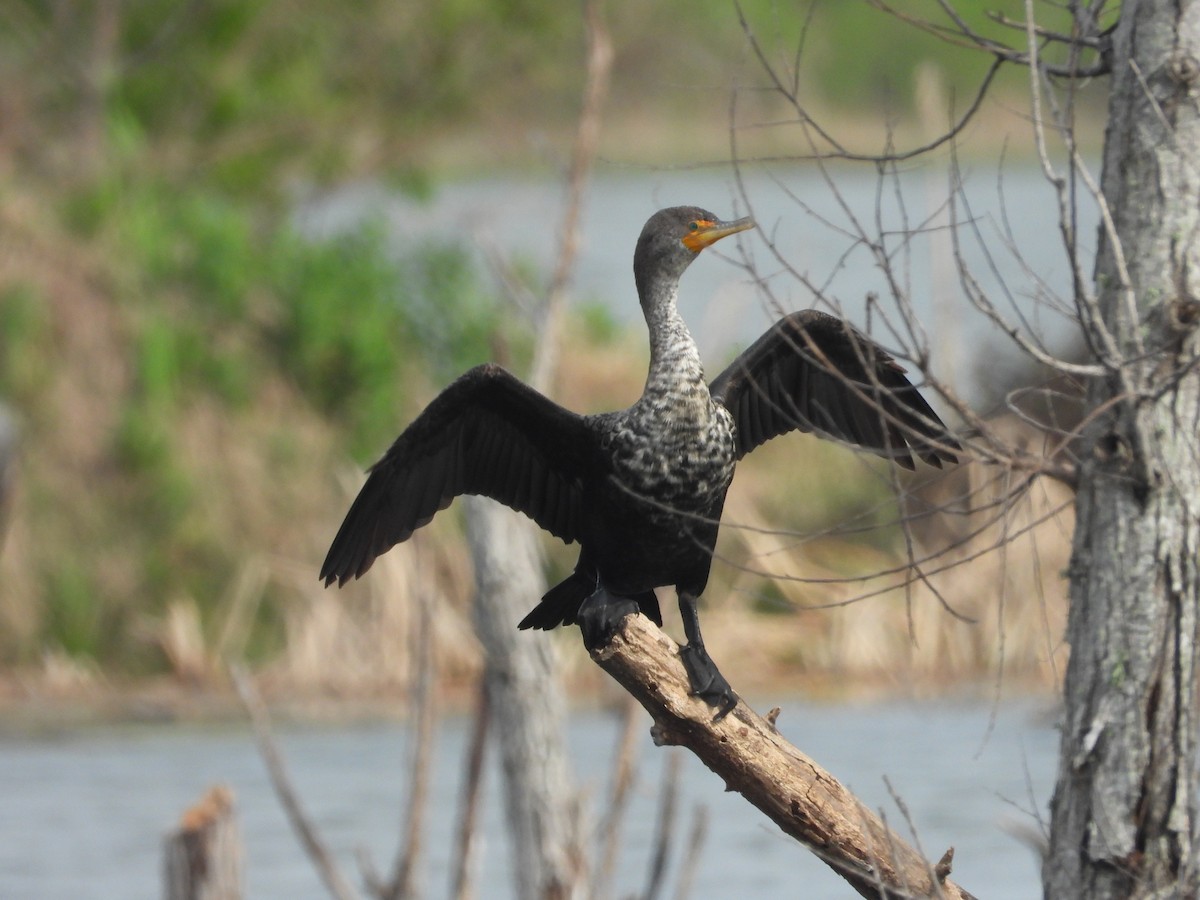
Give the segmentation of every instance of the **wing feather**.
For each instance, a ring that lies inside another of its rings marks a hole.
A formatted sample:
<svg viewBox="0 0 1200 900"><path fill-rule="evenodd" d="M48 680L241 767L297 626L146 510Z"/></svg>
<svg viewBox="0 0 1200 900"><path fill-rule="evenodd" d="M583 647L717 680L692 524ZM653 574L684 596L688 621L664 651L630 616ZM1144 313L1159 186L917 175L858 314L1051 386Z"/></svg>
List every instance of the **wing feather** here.
<svg viewBox="0 0 1200 900"><path fill-rule="evenodd" d="M563 409L498 366L486 365L473 369L451 384L411 423L373 467L332 543L319 575L327 585L364 575L377 557L408 537L461 494L479 494L492 498L532 517L540 526L568 542L578 539L582 488L589 469L594 438L584 418Z"/></svg>
<svg viewBox="0 0 1200 900"><path fill-rule="evenodd" d="M844 321L815 310L805 310L782 318L710 384L711 395L731 412L736 427L737 453L739 458L771 438L795 430L818 433L858 445L912 469L915 455L935 467L955 460L959 445L889 353Z"/></svg>

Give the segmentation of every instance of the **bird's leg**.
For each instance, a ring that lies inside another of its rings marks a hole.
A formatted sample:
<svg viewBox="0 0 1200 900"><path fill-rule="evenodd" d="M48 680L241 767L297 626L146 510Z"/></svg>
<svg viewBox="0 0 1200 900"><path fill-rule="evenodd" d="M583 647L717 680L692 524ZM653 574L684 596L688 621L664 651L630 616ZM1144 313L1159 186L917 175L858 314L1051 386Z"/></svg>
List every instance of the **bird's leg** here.
<svg viewBox="0 0 1200 900"><path fill-rule="evenodd" d="M681 590L678 595L679 606L688 644L680 648L681 658L688 673L693 695L697 696L718 709L713 721L720 721L734 709L738 701L729 683L719 671L705 648L700 630L696 596Z"/></svg>
<svg viewBox="0 0 1200 900"><path fill-rule="evenodd" d="M639 605L634 599L613 594L601 585L583 601L575 618L579 624L585 647L590 651L605 646L619 629L625 617L639 612Z"/></svg>

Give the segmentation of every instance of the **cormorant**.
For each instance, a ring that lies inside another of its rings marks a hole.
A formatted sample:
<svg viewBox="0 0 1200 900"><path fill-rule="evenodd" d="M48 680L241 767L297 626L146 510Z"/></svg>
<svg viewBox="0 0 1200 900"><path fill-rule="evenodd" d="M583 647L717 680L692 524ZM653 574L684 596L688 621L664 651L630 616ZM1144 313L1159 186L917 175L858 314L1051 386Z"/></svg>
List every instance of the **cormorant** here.
<svg viewBox="0 0 1200 900"><path fill-rule="evenodd" d="M755 226L749 218L726 222L697 207L662 209L648 220L637 242L633 269L650 339L650 365L643 395L627 410L582 416L560 407L494 363L469 370L437 396L373 466L331 546L320 573L326 585L362 576L380 554L407 538L460 494L483 494L526 514L546 531L582 546L574 573L549 591L517 627L547 629L578 622L589 649L606 643L626 615L639 611L662 626L655 587L675 586L687 641L681 650L694 692L726 715L738 701L703 646L696 603L707 583L723 504L737 460L767 440L792 430L813 431L866 448L910 469L915 455L935 467L955 459L957 444L891 356L844 321L816 310L799 311L781 319L708 385L696 346L677 309L677 288L684 271L707 245Z"/></svg>

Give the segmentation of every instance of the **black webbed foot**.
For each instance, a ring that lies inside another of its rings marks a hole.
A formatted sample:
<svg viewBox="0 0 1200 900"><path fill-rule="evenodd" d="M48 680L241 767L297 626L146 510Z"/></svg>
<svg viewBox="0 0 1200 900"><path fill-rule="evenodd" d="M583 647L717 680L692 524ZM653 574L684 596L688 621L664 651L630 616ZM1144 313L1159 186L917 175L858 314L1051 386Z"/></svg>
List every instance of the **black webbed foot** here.
<svg viewBox="0 0 1200 900"><path fill-rule="evenodd" d="M680 589L679 594L679 606L688 643L680 648L681 658L688 673L693 695L701 698L708 704L717 708L713 721L717 722L724 718L736 707L738 699L727 680L721 674L705 648L701 635L697 607L698 592Z"/></svg>
<svg viewBox="0 0 1200 900"><path fill-rule="evenodd" d="M601 587L583 601L576 616L582 635L585 647L590 651L607 645L619 628L625 617L639 612L639 605L634 599L614 595Z"/></svg>
<svg viewBox="0 0 1200 900"><path fill-rule="evenodd" d="M680 655L688 674L693 696L699 697L711 706L718 708L713 720L716 723L726 717L737 705L738 699L727 680L719 671L703 645L693 646L689 644L680 647Z"/></svg>

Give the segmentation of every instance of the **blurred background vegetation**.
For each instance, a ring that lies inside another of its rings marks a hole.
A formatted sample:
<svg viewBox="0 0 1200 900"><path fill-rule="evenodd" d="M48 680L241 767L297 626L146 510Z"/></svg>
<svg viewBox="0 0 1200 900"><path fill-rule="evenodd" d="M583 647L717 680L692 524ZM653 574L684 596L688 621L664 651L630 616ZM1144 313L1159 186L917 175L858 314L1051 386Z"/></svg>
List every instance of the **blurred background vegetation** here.
<svg viewBox="0 0 1200 900"><path fill-rule="evenodd" d="M289 217L298 200L349 180L368 179L418 198L431 198L447 178L531 169L553 179L569 147L582 83L583 36L578 6L541 0L273 3L266 0L8 0L0 5L0 397L21 428L21 450L0 553L0 667L35 668L49 653L120 676L202 668L213 649L269 660L295 637L288 610L316 601L316 568L348 497L347 475L368 464L437 385L504 346L521 358L527 341L463 246L445 243L395 248L374 228L326 242L304 239ZM768 118L774 101L751 57L735 5L610 0L605 10L616 53L601 155L638 164L719 159L728 152L727 115L732 84ZM933 58L965 105L989 60L883 16L865 2L742 0L741 10L768 53L790 60L803 43L802 89L814 106L848 123L903 123L910 119L915 68ZM611 328L595 317L570 329L581 358L622 367ZM1021 0L963 0L958 6L983 30L997 31L985 9L1021 18ZM641 381L635 365L619 378L588 404L626 403ZM912 0L905 11L937 19L935 0ZM1025 74L1013 71L1000 91L1023 91Z"/></svg>

